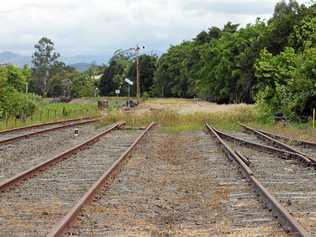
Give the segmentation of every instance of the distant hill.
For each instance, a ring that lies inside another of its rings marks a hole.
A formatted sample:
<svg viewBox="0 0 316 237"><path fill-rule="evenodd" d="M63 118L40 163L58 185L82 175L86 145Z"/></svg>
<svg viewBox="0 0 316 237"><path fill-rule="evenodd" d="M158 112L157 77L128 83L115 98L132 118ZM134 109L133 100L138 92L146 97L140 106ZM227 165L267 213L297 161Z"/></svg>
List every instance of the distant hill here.
<svg viewBox="0 0 316 237"><path fill-rule="evenodd" d="M93 64L87 63L74 63L76 64L72 64L68 65L76 69L81 72L83 72L89 69Z"/></svg>
<svg viewBox="0 0 316 237"><path fill-rule="evenodd" d="M93 64L99 65L107 63L107 62L111 56L112 55L78 55L74 56L66 57L61 57L61 61L62 61L80 71L84 71L86 70ZM0 64L6 64L6 63L19 65L19 67L23 67L26 64L31 65L32 57L30 56L23 55L8 51L3 51L5 52L0 52Z"/></svg>
<svg viewBox="0 0 316 237"><path fill-rule="evenodd" d="M6 64L4 63L15 64L19 66L19 67L23 67L26 64L30 65L31 63L31 57L22 55L7 51L3 52L0 52L0 64Z"/></svg>

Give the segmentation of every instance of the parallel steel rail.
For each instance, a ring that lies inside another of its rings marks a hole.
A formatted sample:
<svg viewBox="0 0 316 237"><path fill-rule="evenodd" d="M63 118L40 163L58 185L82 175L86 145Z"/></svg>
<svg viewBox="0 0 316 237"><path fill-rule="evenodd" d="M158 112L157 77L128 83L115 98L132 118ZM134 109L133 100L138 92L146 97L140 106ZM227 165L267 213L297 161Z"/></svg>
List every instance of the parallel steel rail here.
<svg viewBox="0 0 316 237"><path fill-rule="evenodd" d="M316 148L316 142L309 141L305 140L300 140L294 139L284 136L279 135L262 130L256 130L270 137L281 140L292 143L299 145L301 145L307 147Z"/></svg>
<svg viewBox="0 0 316 237"><path fill-rule="evenodd" d="M124 124L123 122L119 122L112 125L111 127L97 135L78 145L72 148L65 151L51 159L41 163L5 181L1 183L0 184L0 192L5 192L5 190L17 184L22 181L26 180L37 174L38 172L42 172L52 166L59 162L68 158L72 155L86 148L90 145L96 143L99 139L113 130L120 127Z"/></svg>
<svg viewBox="0 0 316 237"><path fill-rule="evenodd" d="M256 135L258 138L267 142L270 144L275 146L301 155L302 156L303 156L311 162L316 165L316 158L310 156L298 150L291 146L273 138L257 130L243 124L240 124L245 130L250 132Z"/></svg>
<svg viewBox="0 0 316 237"><path fill-rule="evenodd" d="M53 227L53 228L47 236L50 237L56 237L63 236L71 226L71 225L77 218L83 206L84 206L91 202L99 190L103 187L109 187L110 182L112 181L119 172L122 165L129 157L132 152L136 146L155 124L151 123L145 130L133 143L121 156L100 178L84 195L79 201L57 225Z"/></svg>
<svg viewBox="0 0 316 237"><path fill-rule="evenodd" d="M85 117L81 118L67 120L55 121L56 122L41 123L35 124L28 126L20 127L6 130L0 131L0 135L7 134L13 132L21 131L26 130L37 128L43 127L51 125L63 124L65 123L74 122L82 120L85 120L92 119L92 117Z"/></svg>
<svg viewBox="0 0 316 237"><path fill-rule="evenodd" d="M288 212L271 194L257 179L254 174L251 170L243 161L244 157L238 152L233 151L224 141L214 128L210 127L206 122L206 127L212 136L216 138L216 140L220 143L222 148L224 152L229 158L237 163L248 180L252 185L255 189L258 194L262 197L267 207L271 210L274 217L277 217L279 222L285 230L290 232L297 236L306 237L311 237L310 233L301 226L293 216L291 216Z"/></svg>
<svg viewBox="0 0 316 237"><path fill-rule="evenodd" d="M274 147L257 143L244 140L227 134L219 131L214 128L213 128L217 134L221 137L234 142L237 142L241 145L252 147L259 150L272 152L279 155L275 157L283 157L287 159L291 159L299 161L308 166L313 165L311 161L305 157L297 153L288 151L288 150L281 149Z"/></svg>
<svg viewBox="0 0 316 237"><path fill-rule="evenodd" d="M20 135L10 138L2 140L0 140L0 144L5 144L9 143L22 139L34 136L52 131L54 131L66 128L82 125L93 123L94 123L100 120L98 119L91 119L87 120L76 122L71 123L55 127L51 128L44 129L39 131L31 132L26 134Z"/></svg>

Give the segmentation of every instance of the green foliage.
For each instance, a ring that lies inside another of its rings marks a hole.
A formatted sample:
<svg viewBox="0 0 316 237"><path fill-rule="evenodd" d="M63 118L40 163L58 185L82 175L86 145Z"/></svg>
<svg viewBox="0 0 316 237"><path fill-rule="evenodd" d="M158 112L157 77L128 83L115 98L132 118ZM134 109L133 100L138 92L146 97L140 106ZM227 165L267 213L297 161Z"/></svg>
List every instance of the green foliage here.
<svg viewBox="0 0 316 237"><path fill-rule="evenodd" d="M57 61L57 60L60 56L59 54L55 52L55 50L54 43L49 39L45 37L42 37L39 41L34 47L35 47L35 51L32 57L33 69L33 75L34 79L33 80L32 87L33 91L37 93L42 95L47 96L48 90L47 84L51 78L51 74L52 68Z"/></svg>
<svg viewBox="0 0 316 237"><path fill-rule="evenodd" d="M109 66L105 68L105 70L99 84L99 88L101 96L113 96L115 95L115 91L124 85L124 80L126 77L129 68L131 63L129 58L125 56L119 56L114 58L110 61L110 62Z"/></svg>
<svg viewBox="0 0 316 237"><path fill-rule="evenodd" d="M199 49L194 47L195 46L193 42L185 42L178 46L171 46L167 53L161 56L158 63L157 69L155 73L154 92L155 95L164 97L193 97L196 93L196 81L194 75L193 67L197 67L200 58Z"/></svg>
<svg viewBox="0 0 316 237"><path fill-rule="evenodd" d="M259 91L257 95L257 102L269 113L282 112L291 119L306 118L311 115L313 107L316 107L316 73L315 69L316 61L316 48L307 49L302 53L295 53L294 48L286 48L285 51L278 55L274 56L265 49L261 54L261 56L258 60L256 66L256 75L258 79L258 87Z"/></svg>
<svg viewBox="0 0 316 237"><path fill-rule="evenodd" d="M10 65L5 67L0 67L0 118L11 116L27 116L33 113L36 107L38 100L36 96L24 94L26 86L26 70L24 69L22 70L14 66Z"/></svg>
<svg viewBox="0 0 316 237"><path fill-rule="evenodd" d="M82 74L75 78L72 85L71 92L72 97L76 98L87 97L93 97L95 94L95 90L97 82L91 77L88 75L84 73L82 73Z"/></svg>
<svg viewBox="0 0 316 237"><path fill-rule="evenodd" d="M243 102L252 103L256 100L260 105L265 114L272 114L276 112L282 112L292 119L308 117L312 107L316 106L315 91L315 70L316 66L314 58L316 35L316 5L308 6L300 5L294 0L287 2L281 1L276 5L273 17L266 23L259 19L253 24L249 24L242 28L230 22L225 25L222 30L213 27L208 31L202 31L191 41L187 41L175 46L171 46L167 52L160 57L155 75L154 92L155 96L162 96L189 97L200 96L219 103L238 103Z"/></svg>
<svg viewBox="0 0 316 237"><path fill-rule="evenodd" d="M98 114L96 103L90 104L77 104L71 103L67 104L63 103L48 103L44 102L37 97L35 99L37 106L35 111L30 116L26 117L17 117L13 116L0 119L0 130L3 130L12 128L25 126L33 124L71 119L91 116L97 116Z"/></svg>

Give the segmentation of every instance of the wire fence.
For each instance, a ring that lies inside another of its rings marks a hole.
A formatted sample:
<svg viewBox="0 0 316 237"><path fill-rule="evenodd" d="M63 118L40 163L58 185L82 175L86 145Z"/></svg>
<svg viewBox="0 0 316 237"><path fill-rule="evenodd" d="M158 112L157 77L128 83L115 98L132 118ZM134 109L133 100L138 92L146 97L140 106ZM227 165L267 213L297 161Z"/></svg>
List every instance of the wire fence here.
<svg viewBox="0 0 316 237"><path fill-rule="evenodd" d="M60 107L62 108L49 109L51 108L42 109L36 112L29 116L24 115L14 116L8 116L6 113L0 120L0 130L4 130L8 129L21 127L30 125L38 123L42 123L51 122L62 120L72 119L84 117L90 117L98 115L98 112L96 108L72 108Z"/></svg>

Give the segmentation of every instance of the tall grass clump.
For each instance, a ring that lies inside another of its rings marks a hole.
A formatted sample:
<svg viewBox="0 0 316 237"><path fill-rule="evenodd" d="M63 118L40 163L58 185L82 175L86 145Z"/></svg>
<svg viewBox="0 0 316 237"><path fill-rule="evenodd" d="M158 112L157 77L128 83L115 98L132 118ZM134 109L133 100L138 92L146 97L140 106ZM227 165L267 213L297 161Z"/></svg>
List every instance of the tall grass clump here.
<svg viewBox="0 0 316 237"><path fill-rule="evenodd" d="M145 126L151 122L155 122L160 124L163 129L169 132L173 132L190 131L198 130L203 128L205 122L207 122L211 125L224 130L234 130L238 129L238 122L247 123L256 120L256 111L252 108L241 108L228 112L202 113L184 114L180 114L176 112L167 110L155 111L147 112L143 114L140 114L128 112L127 113L121 112L112 112L103 119L100 126L104 126L119 121L125 121L127 126L137 127L141 127Z"/></svg>

